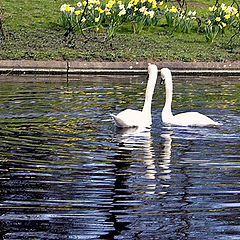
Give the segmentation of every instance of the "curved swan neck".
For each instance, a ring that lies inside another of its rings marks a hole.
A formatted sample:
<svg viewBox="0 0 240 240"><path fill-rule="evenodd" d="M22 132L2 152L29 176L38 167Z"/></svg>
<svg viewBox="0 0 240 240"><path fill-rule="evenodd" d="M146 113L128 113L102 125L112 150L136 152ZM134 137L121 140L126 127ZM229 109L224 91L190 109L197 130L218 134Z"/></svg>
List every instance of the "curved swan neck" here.
<svg viewBox="0 0 240 240"><path fill-rule="evenodd" d="M174 116L172 114L171 108L172 100L173 89L172 76L170 72L170 70L165 76L165 87L166 95L165 104L163 110L163 115L170 117Z"/></svg>
<svg viewBox="0 0 240 240"><path fill-rule="evenodd" d="M158 71L156 70L157 71L150 72L149 75L149 79L147 85L145 96L145 100L142 112L145 112L143 113L147 114L151 115L151 108L152 98L154 91L155 86L157 78Z"/></svg>

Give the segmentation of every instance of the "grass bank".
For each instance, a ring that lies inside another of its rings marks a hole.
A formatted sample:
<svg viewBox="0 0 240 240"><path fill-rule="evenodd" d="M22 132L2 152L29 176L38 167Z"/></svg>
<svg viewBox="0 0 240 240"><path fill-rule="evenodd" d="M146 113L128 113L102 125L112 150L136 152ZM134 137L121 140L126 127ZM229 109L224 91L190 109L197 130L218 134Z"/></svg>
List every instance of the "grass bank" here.
<svg viewBox="0 0 240 240"><path fill-rule="evenodd" d="M123 26L111 40L104 43L88 40L78 33L73 34L67 38L64 37L65 30L59 25L61 14L59 10L61 5L65 3L76 4L77 1L49 0L37 0L33 1L21 0L17 1L1 0L0 9L2 15L3 28L5 36L5 40L0 42L0 59L23 59L46 60L83 60L132 61L136 60L138 61L150 59L156 60L183 61L221 61L230 60L232 61L240 59L240 36L236 37L231 47L227 44L230 38L230 34L224 35L220 35L213 44L207 43L204 34L198 33L191 33L187 34L179 33L170 28L166 27L164 22L158 26L147 29L138 34L133 34L130 26ZM203 12L216 1L206 1L202 0L200 1L188 1L188 5L193 9L199 9ZM225 4L231 4L232 1L224 1Z"/></svg>

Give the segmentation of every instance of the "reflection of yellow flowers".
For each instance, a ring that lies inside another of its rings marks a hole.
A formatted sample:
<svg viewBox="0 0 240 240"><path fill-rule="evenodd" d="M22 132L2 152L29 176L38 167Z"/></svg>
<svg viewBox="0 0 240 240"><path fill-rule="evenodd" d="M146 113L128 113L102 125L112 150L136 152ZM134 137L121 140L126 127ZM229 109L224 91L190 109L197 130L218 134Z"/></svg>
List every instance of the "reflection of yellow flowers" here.
<svg viewBox="0 0 240 240"><path fill-rule="evenodd" d="M218 22L222 21L221 20L221 18L220 17L216 17L215 21L216 20Z"/></svg>

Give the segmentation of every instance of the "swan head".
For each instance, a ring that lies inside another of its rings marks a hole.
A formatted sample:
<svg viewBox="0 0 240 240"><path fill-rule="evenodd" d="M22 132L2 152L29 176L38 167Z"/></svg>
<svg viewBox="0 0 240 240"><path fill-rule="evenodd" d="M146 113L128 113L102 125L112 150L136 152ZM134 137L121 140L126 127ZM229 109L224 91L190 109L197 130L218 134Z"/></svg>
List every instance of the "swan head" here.
<svg viewBox="0 0 240 240"><path fill-rule="evenodd" d="M150 75L155 73L156 75L158 72L158 70L156 65L154 64L148 63L148 74Z"/></svg>
<svg viewBox="0 0 240 240"><path fill-rule="evenodd" d="M162 68L161 71L161 82L159 83L164 84L166 81L171 80L172 77L170 69L166 68Z"/></svg>

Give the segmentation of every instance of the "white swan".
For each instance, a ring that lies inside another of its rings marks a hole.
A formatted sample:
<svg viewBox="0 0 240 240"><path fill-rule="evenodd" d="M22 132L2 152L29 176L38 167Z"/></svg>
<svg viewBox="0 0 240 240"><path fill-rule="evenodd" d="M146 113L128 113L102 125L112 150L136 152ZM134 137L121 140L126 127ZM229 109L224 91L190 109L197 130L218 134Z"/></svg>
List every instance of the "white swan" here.
<svg viewBox="0 0 240 240"><path fill-rule="evenodd" d="M158 72L157 66L149 63L148 66L148 71L149 77L146 90L144 106L142 110L142 111L127 109L123 111L116 115L111 114L117 126L122 128L129 127L150 127L152 123L151 112L151 106L152 98L155 86L157 80Z"/></svg>
<svg viewBox="0 0 240 240"><path fill-rule="evenodd" d="M197 112L187 112L178 114L174 116L173 115L171 110L172 96L173 88L171 71L167 68L163 68L162 70L161 68L161 83L165 82L166 98L164 107L162 111L162 119L163 123L182 126L209 126L220 125L219 123L214 121L208 117L204 115Z"/></svg>

